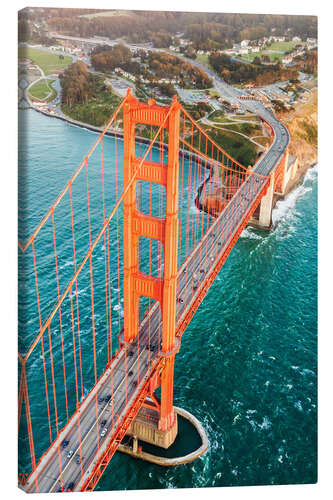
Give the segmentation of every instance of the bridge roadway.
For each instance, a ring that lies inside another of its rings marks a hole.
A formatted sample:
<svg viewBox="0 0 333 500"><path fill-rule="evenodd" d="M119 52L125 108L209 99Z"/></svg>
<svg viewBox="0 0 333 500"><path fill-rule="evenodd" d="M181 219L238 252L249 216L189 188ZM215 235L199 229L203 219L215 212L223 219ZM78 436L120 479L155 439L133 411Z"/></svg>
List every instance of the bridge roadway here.
<svg viewBox="0 0 333 500"><path fill-rule="evenodd" d="M159 352L161 324L159 309L155 304L140 326L139 339L129 346L123 348L83 402L78 412L60 433L57 439L44 455L24 487L26 492L37 492L35 478L38 477L38 492L60 492L62 482L64 490L71 489L78 492L90 474L93 466L106 448L116 430L126 415L128 408L134 400L159 360ZM216 265L243 221L258 195L268 182L268 178L249 175L220 215L214 222L205 236L179 270L177 288L177 323L181 321L202 289L205 280ZM238 100L240 105L259 116L272 127L274 134L273 144L259 159L253 169L257 173L266 176L275 169L284 153L289 141L288 130L260 102ZM216 87L225 93L229 91L230 97L239 98L240 91L231 87L214 75ZM107 431L105 437L101 436L101 420L106 420ZM109 402L98 403L99 398L111 397ZM80 463L75 462L77 456L82 457L82 478ZM70 442L65 449L62 444L65 439ZM73 450L73 455L67 459L68 450ZM139 384L133 383L137 378L139 373ZM60 459L62 466L60 475Z"/></svg>
<svg viewBox="0 0 333 500"><path fill-rule="evenodd" d="M117 427L124 417L129 404L134 400L143 384L147 379L158 360L159 352L161 324L159 308L155 305L142 322L138 340L123 349L82 404L78 415L75 415L43 457L24 489L30 492L36 492L35 476L38 476L38 491L43 492L61 491L61 481L65 490L73 483L73 490L79 490ZM267 178L250 175L236 193L224 211L214 222L199 245L194 250L179 270L177 290L177 320L180 321L199 292L206 278L218 261L252 205L255 198L267 182ZM101 437L101 420L106 420L107 436ZM82 456L83 475L81 480L81 467L76 458ZM111 397L109 402L98 403L99 398ZM68 447L63 448L62 444L65 439L69 441ZM73 450L73 455L67 459L68 450ZM133 384L139 374L139 385ZM62 466L60 475L60 459ZM81 437L81 453L80 450L80 435Z"/></svg>

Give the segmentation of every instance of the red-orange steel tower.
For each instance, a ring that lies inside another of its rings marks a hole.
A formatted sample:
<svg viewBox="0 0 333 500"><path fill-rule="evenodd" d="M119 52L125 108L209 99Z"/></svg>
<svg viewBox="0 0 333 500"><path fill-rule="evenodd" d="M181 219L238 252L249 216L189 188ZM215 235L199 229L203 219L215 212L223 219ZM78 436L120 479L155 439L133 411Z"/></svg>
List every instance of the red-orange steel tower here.
<svg viewBox="0 0 333 500"><path fill-rule="evenodd" d="M123 110L124 150L123 172L125 189L135 174L135 180L124 197L123 212L124 266L124 341L129 342L138 336L139 318L139 297L144 296L158 301L161 308L162 322L162 351L165 356L165 363L160 377L161 395L159 426L160 431L168 431L176 421L173 406L173 389L175 337L178 243L178 211L179 141L180 106L175 97L170 107L157 106L154 101L144 104L138 101L129 93ZM168 130L168 163L145 161L137 172L140 160L135 153L135 124L147 124ZM164 218L144 214L137 209L136 187L137 181L146 181L163 185L166 192L166 212ZM140 236L161 241L164 249L164 275L161 279L140 272L138 264L138 242Z"/></svg>

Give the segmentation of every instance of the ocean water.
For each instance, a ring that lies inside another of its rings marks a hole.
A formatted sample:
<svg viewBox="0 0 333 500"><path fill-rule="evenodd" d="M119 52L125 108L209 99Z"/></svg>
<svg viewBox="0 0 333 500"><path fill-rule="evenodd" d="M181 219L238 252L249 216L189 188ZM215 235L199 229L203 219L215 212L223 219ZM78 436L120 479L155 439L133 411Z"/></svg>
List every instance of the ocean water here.
<svg viewBox="0 0 333 500"><path fill-rule="evenodd" d="M274 228L269 234L246 227L183 336L181 349L176 358L175 371L174 403L194 414L204 425L211 445L206 455L189 464L173 468L163 468L116 453L96 489L107 490L312 483L317 480L317 180L317 166L307 172L303 182L284 201L278 202L273 214ZM19 156L19 235L23 240L38 223L96 139L96 134L29 110L20 112L20 133ZM21 302L20 332L26 333L35 311L29 302L24 300L32 275L25 279L24 265L19 290ZM49 445L42 440L48 432L46 423L36 417L35 425L40 425L40 445L42 450ZM38 383L36 370L31 371L30 385L32 401ZM19 457L23 467L28 461L22 446ZM65 241L58 242L66 250L66 233L60 233ZM25 346L26 339L20 338L20 345Z"/></svg>

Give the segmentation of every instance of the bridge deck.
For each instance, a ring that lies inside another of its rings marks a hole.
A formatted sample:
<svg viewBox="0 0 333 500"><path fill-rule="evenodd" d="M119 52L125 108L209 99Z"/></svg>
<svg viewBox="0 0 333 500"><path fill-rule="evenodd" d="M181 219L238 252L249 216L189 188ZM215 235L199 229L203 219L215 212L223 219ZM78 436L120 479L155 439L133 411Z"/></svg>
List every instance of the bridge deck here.
<svg viewBox="0 0 333 500"><path fill-rule="evenodd" d="M24 488L27 492L54 492L71 487L75 490L80 490L95 464L126 416L128 408L140 391L143 385L160 359L161 320L159 307L155 304L140 326L139 337L130 345L123 348L81 405L79 412L75 414L56 440L44 455ZM220 215L214 222L205 236L179 270L177 288L177 322L180 323L200 291L203 283L224 253L230 242L268 181L265 177L249 175ZM103 419L107 430L105 436L101 436ZM70 443L64 449L62 444L65 439ZM192 297L191 304L187 303L186 297ZM69 450L73 451L72 457L67 457ZM82 472L80 462L77 457L82 457ZM102 397L104 402L98 402Z"/></svg>
<svg viewBox="0 0 333 500"><path fill-rule="evenodd" d="M133 407L136 399L160 362L161 317L159 307L155 304L140 326L138 339L129 346L123 347L83 402L78 410L49 449L42 457L23 489L29 492L52 492L70 488L74 490L80 490L96 463L126 420L129 408ZM209 276L218 267L229 246L269 181L266 177L249 175L225 208L211 226L207 233L179 270L177 286L177 323L178 333L189 311L202 292ZM262 155L254 167L255 172L267 177L277 166L284 153L289 141L288 130L261 103L253 101L240 101L239 96L244 92L228 85L206 68L202 68L214 79L214 84L219 93L232 102L238 102L240 106L256 114L271 125L274 132L274 142L267 152ZM105 435L101 437L103 420L105 422ZM69 441L68 446L63 447L64 440ZM67 457L69 450L73 452L71 456ZM191 61L200 68L200 63Z"/></svg>

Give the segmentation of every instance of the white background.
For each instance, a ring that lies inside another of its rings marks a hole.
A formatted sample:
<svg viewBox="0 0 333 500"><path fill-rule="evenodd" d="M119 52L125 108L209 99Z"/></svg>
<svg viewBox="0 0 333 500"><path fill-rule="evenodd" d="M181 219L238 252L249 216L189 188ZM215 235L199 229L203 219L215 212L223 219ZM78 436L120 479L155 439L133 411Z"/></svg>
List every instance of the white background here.
<svg viewBox="0 0 333 500"><path fill-rule="evenodd" d="M143 498L199 498L203 497L252 500L271 499L315 500L333 498L332 471L332 358L332 262L333 164L331 149L333 145L332 111L333 44L332 3L328 1L281 0L274 2L237 0L231 3L214 0L206 0L202 3L185 0L170 0L165 4L150 0L124 0L120 2L101 0L80 0L65 2L42 0L34 0L32 5L17 0L11 1L4 0L1 5L1 42L0 49L1 59L0 130L1 146L0 169L0 236L1 289L0 312L0 379L1 389L0 412L0 461L0 495L6 499L25 496L17 487L17 280L17 11L27 6L42 7L60 7L191 11L319 15L319 173L319 379L319 482L315 485L306 485L190 489L126 492L98 493L98 498ZM37 498L50 498L43 494ZM85 494L75 494L76 498ZM300 254L294 258L303 258Z"/></svg>

